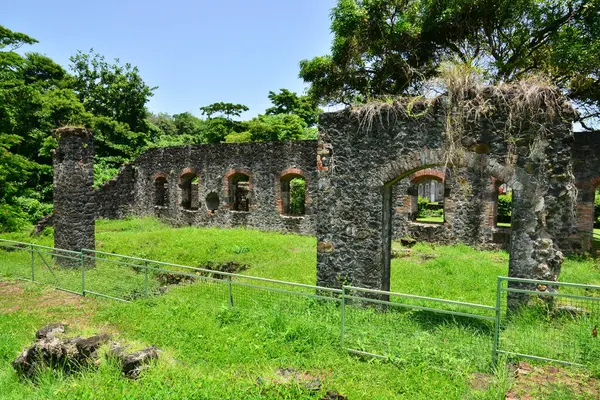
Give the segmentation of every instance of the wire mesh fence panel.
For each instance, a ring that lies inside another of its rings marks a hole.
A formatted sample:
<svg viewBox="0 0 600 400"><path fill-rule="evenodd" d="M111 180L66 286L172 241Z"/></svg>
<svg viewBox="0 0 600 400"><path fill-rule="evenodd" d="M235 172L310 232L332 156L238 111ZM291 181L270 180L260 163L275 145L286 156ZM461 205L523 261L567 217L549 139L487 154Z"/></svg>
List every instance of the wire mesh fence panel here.
<svg viewBox="0 0 600 400"><path fill-rule="evenodd" d="M458 370L469 364L474 370L489 367L492 357L495 307L414 296L409 295L355 288L344 287L343 344L350 352L390 359L400 363L427 363L443 365L449 370Z"/></svg>
<svg viewBox="0 0 600 400"><path fill-rule="evenodd" d="M34 281L38 283L50 285L62 290L80 294L82 293L81 267L81 254L76 252L39 246L32 246L33 255Z"/></svg>
<svg viewBox="0 0 600 400"><path fill-rule="evenodd" d="M600 287L596 286L565 283L537 281L513 278L499 278L499 291L506 295L501 297L498 343L498 353L516 357L523 357L532 359L551 360L567 364L590 366L598 365L600 358L600 339L597 334L600 329Z"/></svg>
<svg viewBox="0 0 600 400"><path fill-rule="evenodd" d="M7 278L22 279L32 280L32 249L29 245L17 242L5 241L0 241L0 276Z"/></svg>

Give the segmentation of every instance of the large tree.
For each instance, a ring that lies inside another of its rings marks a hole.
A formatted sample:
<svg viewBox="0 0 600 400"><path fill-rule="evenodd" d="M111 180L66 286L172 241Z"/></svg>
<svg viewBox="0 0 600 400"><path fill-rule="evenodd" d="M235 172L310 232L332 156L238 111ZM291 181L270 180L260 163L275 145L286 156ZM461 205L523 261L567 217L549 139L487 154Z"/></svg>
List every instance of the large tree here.
<svg viewBox="0 0 600 400"><path fill-rule="evenodd" d="M310 127L315 126L318 120L318 116L322 111L315 100L309 96L303 95L299 96L299 95L286 89L280 89L279 93L276 93L270 90L268 97L274 105L265 111L265 115L274 115L281 114L296 115L302 119Z"/></svg>
<svg viewBox="0 0 600 400"><path fill-rule="evenodd" d="M18 54L14 50L24 45L36 43L35 39L0 26L0 230L11 230L28 221L32 221L40 217L51 208L50 203L52 199L52 167L51 163L52 131L61 125L84 123L90 118L72 90L68 88L67 75L63 68L45 56L35 53Z"/></svg>
<svg viewBox="0 0 600 400"><path fill-rule="evenodd" d="M156 87L151 87L144 82L137 68L128 63L122 65L118 59L111 63L107 62L103 56L91 50L88 54L80 51L70 59L73 75L70 79L70 85L75 91L80 101L88 112L95 116L90 123L95 132L96 158L102 158L114 167L129 160L139 154L152 141L149 123L146 121L147 113L146 105Z"/></svg>
<svg viewBox="0 0 600 400"><path fill-rule="evenodd" d="M575 100L583 111L583 123L597 117L600 101L600 0L339 0L331 15L334 38L330 54L301 62L300 76L311 85L310 94L324 104L360 102L378 96L418 92L423 81L436 75L441 62L449 60L475 65L483 70L487 79L493 83L514 81L535 73L545 75Z"/></svg>

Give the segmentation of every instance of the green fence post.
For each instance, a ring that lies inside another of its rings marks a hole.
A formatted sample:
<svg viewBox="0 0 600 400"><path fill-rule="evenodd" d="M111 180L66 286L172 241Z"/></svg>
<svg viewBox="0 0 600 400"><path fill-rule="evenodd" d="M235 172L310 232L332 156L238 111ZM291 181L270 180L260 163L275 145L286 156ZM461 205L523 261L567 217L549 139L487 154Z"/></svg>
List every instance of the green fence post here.
<svg viewBox="0 0 600 400"><path fill-rule="evenodd" d="M82 296L85 296L85 266L84 255L83 250L80 254L80 262L82 278L81 286L82 288Z"/></svg>
<svg viewBox="0 0 600 400"><path fill-rule="evenodd" d="M498 356L499 338L501 319L501 299L502 281L499 276L497 279L496 305L496 311L495 309L496 314L494 334L492 354L493 367L496 368L497 366Z"/></svg>
<svg viewBox="0 0 600 400"><path fill-rule="evenodd" d="M229 305L230 307L234 307L234 303L232 287L232 277L230 276L228 276L228 291Z"/></svg>
<svg viewBox="0 0 600 400"><path fill-rule="evenodd" d="M342 290L341 298L342 296L341 311L341 319L340 338L340 343L342 348L345 348L345 297L345 293L346 289L343 285Z"/></svg>
<svg viewBox="0 0 600 400"><path fill-rule="evenodd" d="M30 245L31 259L31 278L34 283L35 281L35 256L34 252L33 245Z"/></svg>
<svg viewBox="0 0 600 400"><path fill-rule="evenodd" d="M148 280L148 268L147 261L145 261L144 264L145 275L144 278L144 291L146 299L148 296L149 298Z"/></svg>

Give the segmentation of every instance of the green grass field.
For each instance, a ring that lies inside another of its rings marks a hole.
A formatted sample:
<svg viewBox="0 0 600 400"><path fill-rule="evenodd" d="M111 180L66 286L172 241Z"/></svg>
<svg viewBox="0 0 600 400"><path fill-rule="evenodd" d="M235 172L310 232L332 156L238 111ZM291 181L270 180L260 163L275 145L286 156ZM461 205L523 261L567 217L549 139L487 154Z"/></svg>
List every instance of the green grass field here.
<svg viewBox="0 0 600 400"><path fill-rule="evenodd" d="M575 384L563 376L529 384L504 367L491 372L491 331L489 325L415 312L389 313L353 308L347 311L347 342L355 348L368 350L381 343L378 339L393 341L392 358L387 361L351 356L339 344L340 310L335 302L326 302L236 287L234 294L236 307L228 308L226 287L222 284L198 283L172 287L163 295L126 303L88 297L80 298L42 286L9 280L28 271L27 253L0 251L0 277L8 282L0 282L0 399L303 399L321 399L332 389L353 399L501 399L508 393L551 399L591 398L598 383L583 370L564 369L566 377L578 376ZM234 261L250 266L243 274L309 284L315 284L316 239L309 237L260 232L241 229L171 228L152 219L97 222L97 250L199 267L210 263ZM165 351L160 361L134 382L120 376L117 366L105 360L98 368L69 376L44 372L36 385L20 382L9 363L32 341L34 331L44 324L57 321L68 321L74 335L109 331L118 341L136 348L154 344ZM492 305L495 301L496 276L507 274L508 256L505 252L481 252L466 246L437 246L419 244L392 262L392 291ZM576 324L569 320L543 322L543 316L533 313L521 317L505 334L508 339L553 355L563 350L551 341L531 340L540 331L571 335ZM104 290L119 284L119 294L136 290L141 275L131 269L99 263L89 280ZM562 281L600 284L600 270L593 259L568 259L563 266ZM322 382L319 390L309 390L301 379L283 379L280 370L289 369ZM52 235L32 239L25 233L4 235L0 238L52 245ZM587 335L582 341L590 342L589 357L600 356L600 349ZM59 276L77 287L78 274Z"/></svg>

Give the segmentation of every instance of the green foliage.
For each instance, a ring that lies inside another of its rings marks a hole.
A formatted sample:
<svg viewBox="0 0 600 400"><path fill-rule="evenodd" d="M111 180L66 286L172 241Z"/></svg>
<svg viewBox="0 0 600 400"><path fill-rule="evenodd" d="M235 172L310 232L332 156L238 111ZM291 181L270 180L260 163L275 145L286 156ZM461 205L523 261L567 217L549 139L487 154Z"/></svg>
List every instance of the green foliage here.
<svg viewBox="0 0 600 400"><path fill-rule="evenodd" d="M113 163L108 163L103 159L98 162L94 163L94 188L97 188L107 181L108 181L115 177L120 169L113 167Z"/></svg>
<svg viewBox="0 0 600 400"><path fill-rule="evenodd" d="M430 203L429 199L419 196L418 199L418 206L417 219L429 219L443 217L444 212L443 208L436 203Z"/></svg>
<svg viewBox="0 0 600 400"><path fill-rule="evenodd" d="M322 399L327 390L336 390L349 398L498 399L513 391L510 368L498 368L495 375L490 375L492 330L486 322L471 322L459 317L446 317L422 311L394 312L390 306L383 312L375 308L346 307L346 344L368 347L372 342L390 340L386 350L395 354L385 361L353 356L339 348L340 306L277 292L268 292L238 285L233 285L234 308L228 307L228 285L196 283L170 287L160 296L123 303L89 297L80 300L41 285L18 284L6 279L30 270L29 252L0 252L0 274L10 289L0 299L0 377L3 399L175 398L285 398ZM105 251L147 256L185 265L198 265L205 260L235 260L252 265L247 274L314 285L316 242L313 238L240 229L170 228L153 219L131 219L122 221L97 221L98 247ZM496 276L508 273L508 254L498 251L479 251L467 246L434 246L418 243L405 258L392 260L392 289L396 292L495 305ZM130 351L153 344L162 350L161 358L134 381L120 376L119 367L103 358L98 366L69 376L47 373L34 385L21 383L9 362L31 343L33 333L44 324L68 319L70 335L91 335L110 329L114 341L131 345ZM519 315L503 327L502 336L525 349L561 357L566 349L562 340L580 341L587 345L582 357L597 364L598 349L589 329L580 329L571 313L551 324L543 313L533 311ZM96 268L85 272L97 277L88 289L107 290L102 281L137 294L143 286L144 274L109 263L97 263ZM592 260L566 260L561 280L600 284L600 272ZM284 380L281 372L290 369L310 378L319 377L322 387L310 392L302 382ZM586 395L561 387L544 387L544 398L578 398ZM588 380L585 370L567 368L566 372L580 382ZM231 250L236 246L252 248L250 252L240 254ZM486 387L474 386L473 377L485 379ZM34 239L41 243L52 244L52 236ZM533 385L533 393L543 393L539 385ZM73 274L73 282L80 281L80 274ZM41 299L54 299L48 306ZM1 238L18 238L13 234Z"/></svg>
<svg viewBox="0 0 600 400"><path fill-rule="evenodd" d="M200 108L202 115L206 115L210 120L214 114L222 114L226 119L230 120L234 117L239 118L243 112L250 110L248 107L242 104L227 103L223 102L218 102Z"/></svg>
<svg viewBox="0 0 600 400"><path fill-rule="evenodd" d="M305 213L306 191L306 182L304 179L296 178L290 181L290 198L289 213L292 215L302 215Z"/></svg>
<svg viewBox="0 0 600 400"><path fill-rule="evenodd" d="M330 54L300 62L300 76L311 85L309 94L322 103L345 103L362 102L376 97L417 92L424 81L437 75L437 70L442 61L457 61L483 68L490 82L504 82L517 80L533 73L545 75L578 102L582 110L584 123L594 117L600 103L597 87L600 83L600 35L600 0L495 0L485 1L421 0L408 1L396 0L339 0L331 13L334 38Z"/></svg>
<svg viewBox="0 0 600 400"><path fill-rule="evenodd" d="M502 194L498 195L498 216L497 221L500 223L510 223L512 215L512 192L508 192L510 193Z"/></svg>
<svg viewBox="0 0 600 400"><path fill-rule="evenodd" d="M309 128L315 126L318 121L318 115L323 111L318 108L318 104L309 96L298 96L297 94L286 89L280 89L280 93L277 93L270 91L268 96L274 106L265 111L265 115L291 114L299 116L306 124Z"/></svg>
<svg viewBox="0 0 600 400"><path fill-rule="evenodd" d="M73 75L71 85L86 110L97 116L102 116L127 125L127 129L133 132L146 132L147 128L145 123L146 111L145 105L157 87L150 88L142 79L137 68L128 63L122 66L117 58L114 64L109 64L102 55L95 53L93 49L88 53L79 52L70 58Z"/></svg>
<svg viewBox="0 0 600 400"><path fill-rule="evenodd" d="M307 131L307 126L303 119L294 114L276 114L272 115L259 115L247 123L247 130L250 134L251 140L256 142L263 141L299 140L304 138Z"/></svg>

